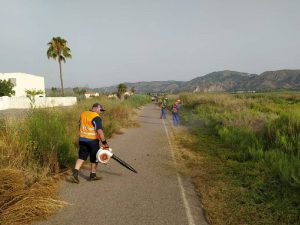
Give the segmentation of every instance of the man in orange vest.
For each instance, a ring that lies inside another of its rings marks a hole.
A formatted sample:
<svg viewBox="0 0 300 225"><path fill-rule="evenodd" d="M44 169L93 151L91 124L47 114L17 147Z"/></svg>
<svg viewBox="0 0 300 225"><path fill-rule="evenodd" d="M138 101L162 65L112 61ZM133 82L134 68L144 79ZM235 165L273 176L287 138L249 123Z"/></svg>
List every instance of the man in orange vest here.
<svg viewBox="0 0 300 225"><path fill-rule="evenodd" d="M181 105L181 101L179 99L175 101L171 108L172 116L173 124L174 126L178 126L180 121L179 116L179 110Z"/></svg>
<svg viewBox="0 0 300 225"><path fill-rule="evenodd" d="M83 163L87 160L88 156L90 157L91 166L90 181L99 180L102 178L97 176L96 175L96 169L97 165L96 160L96 154L99 149L100 145L100 140L102 144L102 147L108 149L109 147L104 134L102 127L102 120L100 117L101 113L105 110L101 104L95 103L90 111L85 111L81 113L80 118L80 126L79 149L79 154L73 171L73 175L70 177L70 181L75 183L79 183L79 179L78 177L79 171Z"/></svg>

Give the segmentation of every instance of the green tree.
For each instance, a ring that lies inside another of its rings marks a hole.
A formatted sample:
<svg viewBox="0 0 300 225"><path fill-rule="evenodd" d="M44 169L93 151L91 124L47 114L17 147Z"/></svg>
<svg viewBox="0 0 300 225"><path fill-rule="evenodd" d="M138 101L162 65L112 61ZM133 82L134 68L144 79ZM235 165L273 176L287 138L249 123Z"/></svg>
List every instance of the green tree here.
<svg viewBox="0 0 300 225"><path fill-rule="evenodd" d="M58 96L58 92L59 92L57 88L56 87L52 87L51 90L51 97L56 96Z"/></svg>
<svg viewBox="0 0 300 225"><path fill-rule="evenodd" d="M126 84L122 83L118 85L118 87L117 96L121 99L123 99L124 95L124 94L127 90L127 88Z"/></svg>
<svg viewBox="0 0 300 225"><path fill-rule="evenodd" d="M131 93L135 93L136 91L135 87L131 87Z"/></svg>
<svg viewBox="0 0 300 225"><path fill-rule="evenodd" d="M53 58L53 59L58 61L59 65L60 73L61 89L61 93L63 97L64 95L64 89L63 85L62 68L61 64L62 60L65 64L66 61L66 58L72 58L71 52L70 48L68 48L66 40L60 37L53 37L51 41L47 44L49 47L47 51L47 55L48 59Z"/></svg>
<svg viewBox="0 0 300 225"><path fill-rule="evenodd" d="M73 90L74 94L78 94L80 91L79 87L77 87L73 88Z"/></svg>
<svg viewBox="0 0 300 225"><path fill-rule="evenodd" d="M87 90L85 88L81 88L81 90L79 87L75 87L74 89L73 87L73 92L78 95L84 95L85 94Z"/></svg>
<svg viewBox="0 0 300 225"><path fill-rule="evenodd" d="M30 102L31 108L35 108L35 96L37 95L44 94L44 91L42 90L26 90L28 89L25 90L27 98L31 101Z"/></svg>
<svg viewBox="0 0 300 225"><path fill-rule="evenodd" d="M0 80L0 97L5 96L7 96L12 97L10 96L15 95L15 91L13 89L14 85L13 84L10 80Z"/></svg>
<svg viewBox="0 0 300 225"><path fill-rule="evenodd" d="M51 87L51 91L55 93L58 91L56 87Z"/></svg>

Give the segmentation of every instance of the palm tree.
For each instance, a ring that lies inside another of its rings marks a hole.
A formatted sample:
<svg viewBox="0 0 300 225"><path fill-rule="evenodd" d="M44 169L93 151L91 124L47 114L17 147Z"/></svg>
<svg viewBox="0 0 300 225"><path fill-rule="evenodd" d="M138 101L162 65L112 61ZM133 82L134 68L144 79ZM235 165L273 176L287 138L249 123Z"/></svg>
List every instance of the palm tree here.
<svg viewBox="0 0 300 225"><path fill-rule="evenodd" d="M62 68L61 64L62 60L65 64L66 61L66 58L72 58L71 52L70 48L67 47L67 41L64 39L60 37L53 37L51 41L47 44L49 47L47 51L47 55L48 59L53 58L55 61L57 58L59 65L60 72L61 90L62 96L64 96L64 91L62 73Z"/></svg>

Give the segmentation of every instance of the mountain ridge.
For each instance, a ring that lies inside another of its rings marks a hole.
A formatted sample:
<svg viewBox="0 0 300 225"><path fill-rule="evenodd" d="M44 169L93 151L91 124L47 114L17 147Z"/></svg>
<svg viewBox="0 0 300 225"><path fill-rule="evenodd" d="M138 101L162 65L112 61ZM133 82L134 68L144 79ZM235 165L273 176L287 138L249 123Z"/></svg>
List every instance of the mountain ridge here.
<svg viewBox="0 0 300 225"><path fill-rule="evenodd" d="M189 81L175 81L171 80L165 81L152 81L144 82L146 81L139 82L125 83L129 89L130 88L134 87L137 92L164 92L173 93L185 91L196 92L207 92L230 91L269 91L279 89L300 90L300 70L282 69L283 70L270 71L266 71L260 74L260 75L242 72L227 70L212 72L203 76L197 77ZM94 91L109 93L117 91L117 85L100 88L95 88Z"/></svg>

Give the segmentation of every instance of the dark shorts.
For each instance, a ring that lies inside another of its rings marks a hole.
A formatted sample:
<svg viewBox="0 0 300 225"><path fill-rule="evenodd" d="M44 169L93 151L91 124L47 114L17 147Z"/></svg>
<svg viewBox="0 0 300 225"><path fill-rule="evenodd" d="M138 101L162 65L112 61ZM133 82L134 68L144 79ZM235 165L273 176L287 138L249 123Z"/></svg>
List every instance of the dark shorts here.
<svg viewBox="0 0 300 225"><path fill-rule="evenodd" d="M79 141L79 159L86 160L87 160L88 156L90 157L90 162L92 163L96 163L96 154L99 149L99 140L95 140L93 141Z"/></svg>

